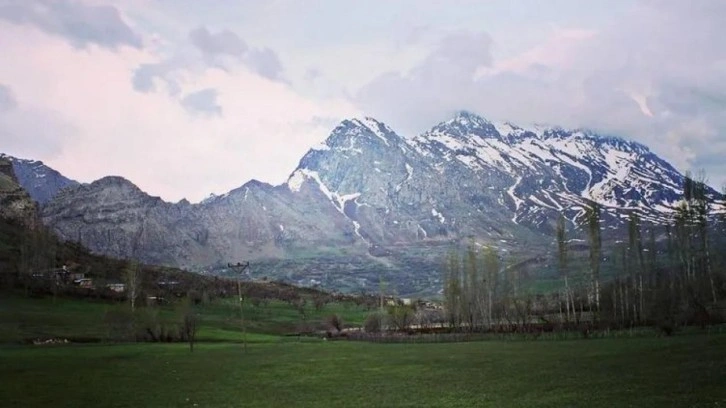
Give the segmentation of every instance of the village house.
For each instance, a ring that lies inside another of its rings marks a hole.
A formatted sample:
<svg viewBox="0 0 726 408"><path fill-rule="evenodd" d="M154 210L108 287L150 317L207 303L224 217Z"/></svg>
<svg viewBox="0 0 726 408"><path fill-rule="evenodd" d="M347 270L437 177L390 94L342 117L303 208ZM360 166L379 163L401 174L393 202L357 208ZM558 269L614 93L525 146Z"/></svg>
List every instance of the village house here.
<svg viewBox="0 0 726 408"><path fill-rule="evenodd" d="M107 285L106 283L106 288L118 293L123 293L125 290L125 286L127 286L123 283L108 283Z"/></svg>

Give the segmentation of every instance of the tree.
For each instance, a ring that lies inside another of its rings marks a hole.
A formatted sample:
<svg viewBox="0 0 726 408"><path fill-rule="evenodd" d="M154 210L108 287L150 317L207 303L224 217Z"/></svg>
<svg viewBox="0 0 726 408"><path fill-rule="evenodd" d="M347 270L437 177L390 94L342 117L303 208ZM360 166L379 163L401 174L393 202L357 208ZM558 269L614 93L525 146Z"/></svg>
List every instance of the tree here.
<svg viewBox="0 0 726 408"><path fill-rule="evenodd" d="M600 285L599 278L602 253L601 255L602 247L600 225L600 206L597 202L593 202L591 206L586 209L586 221L588 225L588 235L590 243L590 278L591 286L590 290L595 302L595 307L598 312L600 309Z"/></svg>
<svg viewBox="0 0 726 408"><path fill-rule="evenodd" d="M644 306L643 291L643 276L644 270L643 251L640 222L638 215L632 212L629 217L629 249L631 265L636 265L636 268L630 268L632 275L631 279L632 283L633 293L638 295L637 304L634 300L633 304L635 312L633 317L637 320L643 319Z"/></svg>
<svg viewBox="0 0 726 408"><path fill-rule="evenodd" d="M373 312L368 314L364 322L363 328L366 333L377 333L381 331L383 327L383 320L382 316L380 312Z"/></svg>
<svg viewBox="0 0 726 408"><path fill-rule="evenodd" d="M478 261L476 250L472 242L467 251L465 266L466 273L464 277L466 293L465 295L464 314L467 318L470 331L474 331L477 325L481 324L484 316L484 307L483 292L485 281L479 275Z"/></svg>
<svg viewBox="0 0 726 408"><path fill-rule="evenodd" d="M243 339L243 345L245 353L247 352L247 344L246 327L244 315L244 305L246 298L246 293L242 292L241 278L244 271L249 268L249 262L243 263L238 262L235 266L229 262L228 267L234 271L238 272L237 281L237 286L239 306L239 312L241 325L242 329Z"/></svg>
<svg viewBox="0 0 726 408"><path fill-rule="evenodd" d="M461 321L461 295L462 289L460 281L460 263L459 258L456 252L452 250L449 254L445 267L444 278L444 305L447 318L451 328L458 328Z"/></svg>
<svg viewBox="0 0 726 408"><path fill-rule="evenodd" d="M569 287L567 263L568 251L566 236L566 221L564 214L560 213L557 224L557 228L556 232L558 248L558 264L560 276L564 278L565 286L565 293L566 313L567 321L570 321L570 301L572 298L571 292ZM574 315L574 299L572 302L572 311Z"/></svg>
<svg viewBox="0 0 726 408"><path fill-rule="evenodd" d="M300 297L296 299L291 302L300 315L301 319L301 323L302 331L306 331L307 312L306 309L307 301L304 297L300 296Z"/></svg>
<svg viewBox="0 0 726 408"><path fill-rule="evenodd" d="M198 328L198 316L194 309L193 302L187 297L184 302L182 318L182 338L188 340L191 353L194 349L194 345Z"/></svg>
<svg viewBox="0 0 726 408"><path fill-rule="evenodd" d="M494 323L493 311L496 292L498 284L498 278L500 270L500 265L497 253L490 247L486 247L484 251L484 272L483 276L487 297L487 322L490 327Z"/></svg>
<svg viewBox="0 0 726 408"><path fill-rule="evenodd" d="M707 188L705 175L701 174L694 178L690 173L686 173L683 184L683 193L684 199L676 210L675 219L676 235L682 275L680 281L684 295L687 291L709 298L714 304L718 300L715 282L711 264L710 246L708 229L710 210L710 200L707 194Z"/></svg>
<svg viewBox="0 0 726 408"><path fill-rule="evenodd" d="M401 331L405 331L409 329L415 318L415 312L412 306L406 305L395 305L389 307L388 311L388 315L391 323L397 330Z"/></svg>
<svg viewBox="0 0 726 408"><path fill-rule="evenodd" d="M134 312L136 299L139 293L142 274L141 268L139 266L138 262L134 261L128 261L124 273L127 296L130 303L131 311Z"/></svg>
<svg viewBox="0 0 726 408"><path fill-rule="evenodd" d="M714 304L717 303L717 296L711 263L711 258L709 240L708 227L710 211L710 204L709 199L706 194L707 188L705 173L700 173L693 183L693 204L697 235L700 239L699 264L703 274L707 277L710 285L711 299Z"/></svg>
<svg viewBox="0 0 726 408"><path fill-rule="evenodd" d="M338 314L335 314L328 316L326 320L326 324L329 330L335 330L335 332L339 333L343 331L344 325L343 320Z"/></svg>

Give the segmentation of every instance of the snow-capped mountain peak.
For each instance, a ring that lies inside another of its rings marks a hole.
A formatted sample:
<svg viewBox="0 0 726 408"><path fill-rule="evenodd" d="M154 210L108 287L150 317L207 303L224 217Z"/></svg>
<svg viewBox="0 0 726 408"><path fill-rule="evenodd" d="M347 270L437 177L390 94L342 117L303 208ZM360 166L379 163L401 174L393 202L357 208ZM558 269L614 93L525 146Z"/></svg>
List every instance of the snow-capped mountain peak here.
<svg viewBox="0 0 726 408"><path fill-rule="evenodd" d="M428 133L435 134L447 134L456 138L464 139L476 136L485 138L490 137L496 137L499 135L492 123L482 117L467 111L459 111L453 118L435 125Z"/></svg>
<svg viewBox="0 0 726 408"><path fill-rule="evenodd" d="M513 220L541 224L547 217L542 218L542 214L566 211L573 221L581 214L590 201L596 201L615 212L626 209L635 209L652 221L658 218L679 199L683 176L670 165L641 144L618 137L601 135L586 129L569 129L540 125L521 127L508 122L494 123L484 120L477 120L469 115L459 116L442 123L414 139L416 150L437 163L436 167L450 173L467 173L481 180L483 190L492 187L503 192L498 200L514 212Z"/></svg>
<svg viewBox="0 0 726 408"><path fill-rule="evenodd" d="M60 194L43 207L43 218L60 236L85 243L95 251L121 257L135 256L145 261L202 268L234 258L257 259L264 273L280 273L279 259L288 259L285 275L346 269L364 287L368 271L378 279L382 264L392 272L438 280L441 256L452 243L473 242L515 252L524 246L549 251L553 229L560 214L577 223L594 200L602 204L605 229L626 223L629 212L637 211L644 221L665 221L681 196L684 175L640 144L590 131L546 126L524 126L503 122L493 122L465 111L414 138L404 139L383 123L370 118L347 119L336 126L324 143L309 150L284 185L276 186L249 181L224 196L208 199L197 205L168 204L143 194L124 180L109 178L83 188L77 187Z"/></svg>

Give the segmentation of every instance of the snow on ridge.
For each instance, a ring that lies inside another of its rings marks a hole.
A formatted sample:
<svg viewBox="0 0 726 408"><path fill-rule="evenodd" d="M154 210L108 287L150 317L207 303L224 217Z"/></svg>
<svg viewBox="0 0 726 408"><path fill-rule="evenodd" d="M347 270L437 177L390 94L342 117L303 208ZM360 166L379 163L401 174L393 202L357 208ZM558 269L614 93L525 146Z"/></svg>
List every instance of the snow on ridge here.
<svg viewBox="0 0 726 408"><path fill-rule="evenodd" d="M307 169L298 169L290 176L287 182L288 189L293 192L299 192L303 183L304 183Z"/></svg>
<svg viewBox="0 0 726 408"><path fill-rule="evenodd" d="M497 131L501 136L516 135L518 135L517 132L518 129L511 125L510 123L506 122L492 122L493 125Z"/></svg>
<svg viewBox="0 0 726 408"><path fill-rule="evenodd" d="M406 172L406 178L403 180L396 186L395 191L398 192L400 191L404 183L405 183L410 180L413 174L413 167L407 163L403 163L405 164Z"/></svg>
<svg viewBox="0 0 726 408"><path fill-rule="evenodd" d="M522 200L514 194L514 191L519 184L522 180L522 176L519 176L516 181L512 186L508 188L507 192L510 197L512 198L515 203L515 208L514 215L512 219L513 223L517 223L517 213L521 205L524 201Z"/></svg>
<svg viewBox="0 0 726 408"><path fill-rule="evenodd" d="M288 182L289 189L299 192L301 186L305 179L306 178L313 179L317 183L320 190L331 202L337 202L337 198L334 193L329 190L327 186L323 183L318 173L315 171L303 168L296 171L293 175Z"/></svg>
<svg viewBox="0 0 726 408"><path fill-rule="evenodd" d="M352 219L345 214L344 207L346 203L351 200L357 200L362 194L358 192L349 194L340 194L337 192L332 192L322 181L318 173L315 171L307 169L298 169L293 174L288 181L287 184L291 191L295 192L299 192L303 182L307 179L312 179L317 183L320 190L330 201L336 209L339 212L346 218L351 221L354 227L355 234L363 241L370 245L370 243L359 233L360 225L356 220Z"/></svg>
<svg viewBox="0 0 726 408"><path fill-rule="evenodd" d="M421 231L423 234L424 239L428 238L428 234L427 233L420 225L421 224L417 225L418 227L418 231Z"/></svg>
<svg viewBox="0 0 726 408"><path fill-rule="evenodd" d="M440 223L445 223L445 218L442 213L438 212L435 208L432 208L431 213L434 216L438 218Z"/></svg>
<svg viewBox="0 0 726 408"><path fill-rule="evenodd" d="M613 149L608 149L603 152L603 157L608 169L607 173L600 182L593 185L589 190L590 198L600 201L605 201L607 196L611 193L615 186L622 184L630 173L636 158L634 154ZM606 200L612 204L613 199L611 198Z"/></svg>
<svg viewBox="0 0 726 408"><path fill-rule="evenodd" d="M323 151L327 151L332 149L324 142L321 142L311 147L310 150Z"/></svg>
<svg viewBox="0 0 726 408"><path fill-rule="evenodd" d="M384 142L386 146L390 146L389 142L384 133L380 128L383 127L387 131L392 131L387 126L382 124L374 119L369 117L365 117L362 119L355 119L352 121L370 130L372 134L379 138Z"/></svg>
<svg viewBox="0 0 726 408"><path fill-rule="evenodd" d="M335 198L339 208L343 210L346 202L352 200L356 200L359 196L360 198L361 193L355 193L343 195L339 195L336 193L332 193Z"/></svg>

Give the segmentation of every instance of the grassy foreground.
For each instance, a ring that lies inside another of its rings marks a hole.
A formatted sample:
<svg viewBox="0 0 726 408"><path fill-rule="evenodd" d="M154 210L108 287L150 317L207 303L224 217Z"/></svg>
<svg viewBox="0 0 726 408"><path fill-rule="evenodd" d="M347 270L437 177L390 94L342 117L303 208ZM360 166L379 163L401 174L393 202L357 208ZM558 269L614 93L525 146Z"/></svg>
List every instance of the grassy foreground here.
<svg viewBox="0 0 726 408"><path fill-rule="evenodd" d="M88 341L107 341L109 327L103 318L110 310L128 310L128 304L86 299L60 298L54 299L50 297L36 298L28 298L17 294L0 292L0 343L19 343L33 339L60 338ZM340 303L328 303L318 311L309 303L305 308L306 320L303 322L300 312L287 303L277 300L272 300L261 305L256 306L250 302L246 302L244 310L247 329L254 338L253 333L278 335L296 332L301 324L305 323L312 327L321 324L326 317L333 314L341 315L346 325L361 325L368 311L350 302ZM241 327L238 305L234 298L218 299L211 303L194 307L200 321L198 341L224 341L233 342L242 340ZM154 313L158 315L159 321L170 324L177 324L182 319L173 304L162 307L139 308L140 312Z"/></svg>
<svg viewBox="0 0 726 408"><path fill-rule="evenodd" d="M153 407L374 406L442 407L505 406L523 407L544 406L623 407L726 406L726 335L684 335L670 338L647 338L556 341L452 343L447 344L387 345L350 342L279 342L250 344L247 355L239 344L217 343L200 344L192 354L184 344L81 345L59 346L6 346L0 348L0 406L40 406L67 407L96 406L119 407Z"/></svg>

